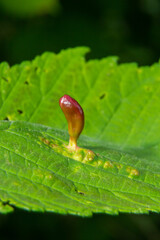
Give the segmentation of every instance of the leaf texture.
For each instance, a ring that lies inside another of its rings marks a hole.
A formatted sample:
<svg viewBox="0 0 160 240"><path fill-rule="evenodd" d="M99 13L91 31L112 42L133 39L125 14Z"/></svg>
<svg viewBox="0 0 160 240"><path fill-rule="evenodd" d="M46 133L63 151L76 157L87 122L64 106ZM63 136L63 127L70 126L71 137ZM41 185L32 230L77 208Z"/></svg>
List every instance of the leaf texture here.
<svg viewBox="0 0 160 240"><path fill-rule="evenodd" d="M1 180L0 189L1 208L4 212L12 211L12 205L33 211L50 211L88 216L97 212L116 214L120 212L146 213L150 211L159 212L160 194L159 184L160 176L160 126L159 122L160 88L160 64L158 63L150 67L137 67L135 63L117 65L117 57L110 57L100 60L94 60L86 61L84 57L89 50L85 47L65 50L58 54L50 53L45 53L41 56L36 57L33 61L27 61L11 67L6 63L0 64L0 119L9 121L1 121L0 134L0 176ZM59 98L64 94L68 94L77 100L84 109L85 117L85 128L81 137L78 144L82 147L82 153L68 153L66 147L68 139L67 131L67 124L58 105ZM90 161L84 156L88 153L83 149L91 149L95 154L94 158Z"/></svg>
<svg viewBox="0 0 160 240"><path fill-rule="evenodd" d="M84 161L85 154L82 154L83 158L77 159L75 153L72 155L65 156L61 149L61 144L67 144L67 134L62 131L58 131L48 127L36 124L21 122L13 122L1 121L0 129L0 173L1 183L0 190L1 200L5 202L9 201L9 205L23 208L28 210L41 211L50 211L62 213L68 213L86 216L99 212L114 214L121 212L126 212L145 213L150 210L155 211L159 211L160 189L159 179L160 175L157 171L157 166L152 167L153 169L149 169L153 165L144 164L145 160L137 157L114 150L108 149L102 150L98 142L88 138L80 139L83 143L83 147L87 147L87 144L91 144L93 150L96 154L92 161ZM53 145L58 145L60 150L59 152Z"/></svg>

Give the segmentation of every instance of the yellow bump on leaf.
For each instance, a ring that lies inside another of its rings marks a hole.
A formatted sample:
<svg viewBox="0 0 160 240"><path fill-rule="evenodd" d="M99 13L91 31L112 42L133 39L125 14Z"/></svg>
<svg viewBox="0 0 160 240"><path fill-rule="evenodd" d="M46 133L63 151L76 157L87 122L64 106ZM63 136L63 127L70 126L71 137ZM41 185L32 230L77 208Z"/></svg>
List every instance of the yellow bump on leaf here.
<svg viewBox="0 0 160 240"><path fill-rule="evenodd" d="M53 177L50 173L49 175L46 175L45 178L50 180L54 178Z"/></svg>
<svg viewBox="0 0 160 240"><path fill-rule="evenodd" d="M102 160L98 160L97 162L97 166L101 166L103 163L103 161Z"/></svg>
<svg viewBox="0 0 160 240"><path fill-rule="evenodd" d="M98 160L94 161L93 165L97 167L102 166L103 165L103 161L101 160Z"/></svg>
<svg viewBox="0 0 160 240"><path fill-rule="evenodd" d="M105 162L103 167L106 168L113 168L115 166L109 161L107 161Z"/></svg>
<svg viewBox="0 0 160 240"><path fill-rule="evenodd" d="M85 156L84 157L83 162L91 162L94 158L96 156L94 152L90 150L86 149L84 149Z"/></svg>
<svg viewBox="0 0 160 240"><path fill-rule="evenodd" d="M62 142L58 140L49 140L43 137L39 137L40 141L44 143L46 145L54 149L54 151L61 154L66 157L72 158L73 159L84 163L88 163L88 164L93 161L96 156L96 155L93 151L83 148L77 147L76 149L72 149Z"/></svg>
<svg viewBox="0 0 160 240"><path fill-rule="evenodd" d="M40 137L40 140L44 143L48 145L50 145L50 141L48 139Z"/></svg>
<svg viewBox="0 0 160 240"><path fill-rule="evenodd" d="M129 168L128 166L126 170L129 174L129 177L135 176L139 176L139 171L138 170L133 168L129 166Z"/></svg>
<svg viewBox="0 0 160 240"><path fill-rule="evenodd" d="M130 174L135 176L139 176L139 171L136 169L132 169L130 173Z"/></svg>

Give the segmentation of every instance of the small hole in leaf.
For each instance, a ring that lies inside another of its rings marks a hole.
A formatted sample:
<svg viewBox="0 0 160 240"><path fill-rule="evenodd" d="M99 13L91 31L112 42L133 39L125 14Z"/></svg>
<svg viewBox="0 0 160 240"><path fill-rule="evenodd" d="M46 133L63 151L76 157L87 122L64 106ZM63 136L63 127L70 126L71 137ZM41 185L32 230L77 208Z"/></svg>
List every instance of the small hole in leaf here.
<svg viewBox="0 0 160 240"><path fill-rule="evenodd" d="M84 193L80 191L79 192L76 188L75 191L80 195L84 195Z"/></svg>
<svg viewBox="0 0 160 240"><path fill-rule="evenodd" d="M20 115L21 113L22 115L23 111L18 109L17 111Z"/></svg>
<svg viewBox="0 0 160 240"><path fill-rule="evenodd" d="M9 121L9 119L10 118L6 117L2 120L6 120Z"/></svg>
<svg viewBox="0 0 160 240"><path fill-rule="evenodd" d="M29 82L27 81L25 81L24 84L29 85Z"/></svg>
<svg viewBox="0 0 160 240"><path fill-rule="evenodd" d="M99 99L103 99L104 98L106 94L104 94L100 96Z"/></svg>
<svg viewBox="0 0 160 240"><path fill-rule="evenodd" d="M4 77L2 77L3 80L7 82L8 82L8 79Z"/></svg>
<svg viewBox="0 0 160 240"><path fill-rule="evenodd" d="M84 195L84 193L82 192L78 192L79 195Z"/></svg>

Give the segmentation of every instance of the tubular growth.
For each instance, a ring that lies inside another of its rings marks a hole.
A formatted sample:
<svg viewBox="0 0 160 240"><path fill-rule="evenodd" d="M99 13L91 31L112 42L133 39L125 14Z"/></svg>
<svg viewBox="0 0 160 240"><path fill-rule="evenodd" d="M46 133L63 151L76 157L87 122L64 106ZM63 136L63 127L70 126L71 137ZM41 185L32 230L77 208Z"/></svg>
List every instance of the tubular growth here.
<svg viewBox="0 0 160 240"><path fill-rule="evenodd" d="M70 137L69 142L69 148L76 150L77 146L77 140L83 129L84 125L84 114L83 110L77 101L68 95L65 95L59 99L59 104L67 120L68 124L68 129Z"/></svg>

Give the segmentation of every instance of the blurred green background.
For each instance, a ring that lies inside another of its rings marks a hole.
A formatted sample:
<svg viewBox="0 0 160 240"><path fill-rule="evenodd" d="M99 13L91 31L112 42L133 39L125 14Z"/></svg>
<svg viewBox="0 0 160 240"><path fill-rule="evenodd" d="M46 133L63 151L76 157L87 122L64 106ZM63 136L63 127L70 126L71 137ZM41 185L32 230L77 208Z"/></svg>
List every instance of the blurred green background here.
<svg viewBox="0 0 160 240"><path fill-rule="evenodd" d="M45 51L53 51L57 53L62 49L72 47L85 45L90 47L91 51L87 58L101 58L110 55L115 55L120 57L119 62L136 62L140 65L150 64L159 61L160 51L160 0L75 0L68 1L62 0L0 0L0 61L7 61L11 64L19 63L24 60L30 60ZM95 215L91 218L83 218L72 216L64 216L51 213L31 213L16 209L14 213L7 215L0 215L0 240L18 239L63 239L86 240L90 239L94 240L117 239L137 239L160 240L160 214L155 214L145 215L121 214L118 216L100 215Z"/></svg>
<svg viewBox="0 0 160 240"><path fill-rule="evenodd" d="M101 58L110 55L116 55L120 57L120 62L131 62L135 61L142 65L151 64L159 60L160 44L160 0L71 0L67 1L63 0L0 0L0 61L6 60L11 64L18 63L26 59L33 59L35 55L40 54L45 51L53 51L57 53L64 48L79 46L83 45L91 47L91 52L88 58Z"/></svg>

